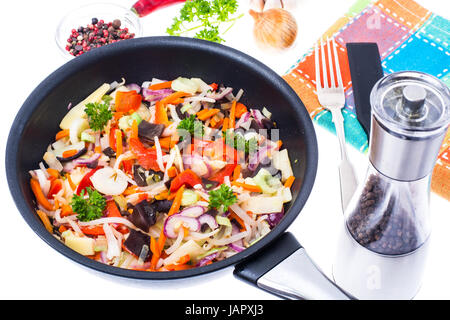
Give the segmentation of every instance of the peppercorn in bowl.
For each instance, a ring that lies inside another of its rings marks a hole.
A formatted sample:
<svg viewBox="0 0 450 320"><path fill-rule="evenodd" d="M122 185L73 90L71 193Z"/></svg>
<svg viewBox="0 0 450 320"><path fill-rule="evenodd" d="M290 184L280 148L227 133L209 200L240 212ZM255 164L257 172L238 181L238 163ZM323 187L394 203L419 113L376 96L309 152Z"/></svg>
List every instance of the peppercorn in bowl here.
<svg viewBox="0 0 450 320"><path fill-rule="evenodd" d="M115 4L100 3L82 6L70 12L62 18L57 27L55 34L55 41L63 56L68 59L78 56L93 49L117 42L142 36L142 26L138 16L128 9Z"/></svg>

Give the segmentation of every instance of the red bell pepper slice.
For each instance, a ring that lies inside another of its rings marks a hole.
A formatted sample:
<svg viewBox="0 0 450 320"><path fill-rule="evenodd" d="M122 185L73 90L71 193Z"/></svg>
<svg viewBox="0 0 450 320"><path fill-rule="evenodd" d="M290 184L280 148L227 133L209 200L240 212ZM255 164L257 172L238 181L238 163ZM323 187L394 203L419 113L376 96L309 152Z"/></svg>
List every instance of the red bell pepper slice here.
<svg viewBox="0 0 450 320"><path fill-rule="evenodd" d="M116 201L111 200L106 202L106 213L107 217L122 217L122 216L115 202Z"/></svg>
<svg viewBox="0 0 450 320"><path fill-rule="evenodd" d="M142 144L138 138L129 138L129 146L131 151L137 158L138 163L145 169L148 170L161 171L157 162L157 158L156 149L152 148L147 148Z"/></svg>
<svg viewBox="0 0 450 320"><path fill-rule="evenodd" d="M216 173L211 177L207 180L215 181L221 183L223 183L225 177L227 176L231 176L236 166L236 164L232 163L234 164L228 164L221 170Z"/></svg>
<svg viewBox="0 0 450 320"><path fill-rule="evenodd" d="M55 194L57 194L62 188L62 183L60 179L57 179L53 178L51 182L51 186L47 195L48 200L49 199L53 199Z"/></svg>
<svg viewBox="0 0 450 320"><path fill-rule="evenodd" d="M140 107L142 100L142 96L135 91L133 90L134 91L122 92L124 91L119 91L116 93L115 102L116 111L119 112L124 112L124 113L137 111L136 110Z"/></svg>
<svg viewBox="0 0 450 320"><path fill-rule="evenodd" d="M173 192L177 191L181 186L186 185L193 187L198 184L202 184L202 180L192 171L193 170L187 169L186 170L177 175L172 181L170 187L170 191Z"/></svg>
<svg viewBox="0 0 450 320"><path fill-rule="evenodd" d="M90 179L95 172L100 169L104 167L100 166L94 169L93 169L84 176L80 182L77 188L76 193L78 195L80 195L82 191L89 187L93 187L92 183Z"/></svg>

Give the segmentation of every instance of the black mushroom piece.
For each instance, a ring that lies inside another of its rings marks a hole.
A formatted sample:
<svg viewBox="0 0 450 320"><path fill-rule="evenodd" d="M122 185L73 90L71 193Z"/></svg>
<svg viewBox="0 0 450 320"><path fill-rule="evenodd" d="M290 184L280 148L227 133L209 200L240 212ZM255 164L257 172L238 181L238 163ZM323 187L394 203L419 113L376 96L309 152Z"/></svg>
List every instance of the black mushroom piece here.
<svg viewBox="0 0 450 320"><path fill-rule="evenodd" d="M139 125L138 128L138 137L144 141L153 143L154 142L154 138L155 136L160 137L165 129L165 125L163 124L156 124L150 123L144 120L142 120Z"/></svg>
<svg viewBox="0 0 450 320"><path fill-rule="evenodd" d="M152 204L152 205L155 209L157 212L161 212L168 213L169 212L172 205L173 201L169 200L155 200Z"/></svg>
<svg viewBox="0 0 450 320"><path fill-rule="evenodd" d="M123 244L128 251L138 257L142 256L141 255L142 249L144 245L145 245L149 246L150 240L150 236L139 231L132 229L131 229L129 234L127 238L124 242ZM151 257L152 254L150 250L148 250L146 256L145 255L144 261L148 261Z"/></svg>
<svg viewBox="0 0 450 320"><path fill-rule="evenodd" d="M205 178L201 178L202 182L202 184L205 188L206 190L210 190L216 188L220 183L215 181L209 180Z"/></svg>
<svg viewBox="0 0 450 320"><path fill-rule="evenodd" d="M116 157L116 153L115 152L111 147L106 147L108 148L105 148L102 152L107 156L111 158L114 157Z"/></svg>
<svg viewBox="0 0 450 320"><path fill-rule="evenodd" d="M133 176L134 180L139 187L143 187L147 186L145 171L141 166L137 165L133 165Z"/></svg>
<svg viewBox="0 0 450 320"><path fill-rule="evenodd" d="M182 112L181 109L183 107L183 103L182 105L181 103L177 105L175 109L178 116L181 120L182 120L188 117L188 113L186 112Z"/></svg>
<svg viewBox="0 0 450 320"><path fill-rule="evenodd" d="M137 227L145 232L149 232L150 227L156 223L156 212L155 207L150 204L147 200L143 200L135 205L132 214L127 219Z"/></svg>
<svg viewBox="0 0 450 320"><path fill-rule="evenodd" d="M78 151L75 155L68 157L57 157L58 160L62 162L65 162L73 160L83 155L87 152L87 150L86 148L82 148L82 149Z"/></svg>

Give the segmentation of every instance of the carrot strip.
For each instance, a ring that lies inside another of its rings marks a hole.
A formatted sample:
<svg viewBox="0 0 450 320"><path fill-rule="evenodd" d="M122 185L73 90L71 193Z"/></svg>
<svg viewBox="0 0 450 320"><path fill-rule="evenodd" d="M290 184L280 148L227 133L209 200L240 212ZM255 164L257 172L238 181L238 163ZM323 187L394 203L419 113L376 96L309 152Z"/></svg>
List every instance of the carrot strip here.
<svg viewBox="0 0 450 320"><path fill-rule="evenodd" d="M293 176L289 176L285 182L284 185L284 187L289 188L291 187L295 179L295 177Z"/></svg>
<svg viewBox="0 0 450 320"><path fill-rule="evenodd" d="M68 174L67 177L69 184L72 190L74 191L77 187L73 182L71 178L70 174Z"/></svg>
<svg viewBox="0 0 450 320"><path fill-rule="evenodd" d="M225 118L223 121L222 128L222 132L224 132L228 129L229 123L229 118Z"/></svg>
<svg viewBox="0 0 450 320"><path fill-rule="evenodd" d="M167 136L169 137L164 137L159 139L159 141L161 148L169 150L174 147L178 140L176 140L171 136Z"/></svg>
<svg viewBox="0 0 450 320"><path fill-rule="evenodd" d="M122 136L122 131L120 129L116 129L115 131L116 141L116 158L117 158L123 153Z"/></svg>
<svg viewBox="0 0 450 320"><path fill-rule="evenodd" d="M262 192L261 188L259 186L247 184L234 181L233 180L232 185L238 186L236 187L241 187L245 190L253 192Z"/></svg>
<svg viewBox="0 0 450 320"><path fill-rule="evenodd" d="M235 115L237 118L241 118L241 117L244 113L248 112L247 108L244 104L240 103L237 103L236 106L236 110Z"/></svg>
<svg viewBox="0 0 450 320"><path fill-rule="evenodd" d="M59 171L55 170L57 169L48 168L47 171L51 177L55 178L59 178Z"/></svg>
<svg viewBox="0 0 450 320"><path fill-rule="evenodd" d="M191 255L187 254L183 256L177 261L177 264L184 264L188 262L189 262L190 258L190 256Z"/></svg>
<svg viewBox="0 0 450 320"><path fill-rule="evenodd" d="M45 228L46 228L48 232L53 233L53 228L51 223L48 217L44 212L40 210L36 210L37 213L39 217L43 223Z"/></svg>
<svg viewBox="0 0 450 320"><path fill-rule="evenodd" d="M233 172L233 175L232 180L235 181L239 178L241 170L241 166L238 164L235 168Z"/></svg>
<svg viewBox="0 0 450 320"><path fill-rule="evenodd" d="M218 109L212 108L214 109L206 109L208 110L200 115L199 116L197 112L197 115L198 119L202 121L204 121L212 117L221 111Z"/></svg>
<svg viewBox="0 0 450 320"><path fill-rule="evenodd" d="M38 181L34 179L31 179L30 181L30 185L33 192L35 196L38 203L42 205L45 209L50 211L54 210L54 207L53 206L48 200L42 191L42 190Z"/></svg>
<svg viewBox="0 0 450 320"><path fill-rule="evenodd" d="M133 120L131 128L131 133L130 138L136 138L137 140L138 136L138 125L136 120Z"/></svg>
<svg viewBox="0 0 450 320"><path fill-rule="evenodd" d="M280 149L281 149L281 148L283 144L281 140L279 140L275 143L277 144L277 148Z"/></svg>
<svg viewBox="0 0 450 320"><path fill-rule="evenodd" d="M79 151L75 149L71 149L66 151L65 150L62 154L63 159L64 158L68 158L73 156L77 154L78 152Z"/></svg>
<svg viewBox="0 0 450 320"><path fill-rule="evenodd" d="M173 166L169 168L167 172L167 173L170 179L171 178L172 178L176 176L177 174L177 169Z"/></svg>
<svg viewBox="0 0 450 320"><path fill-rule="evenodd" d="M236 105L237 103L235 99L232 103L231 109L230 110L230 114L229 127L230 129L234 129L235 127L236 109Z"/></svg>
<svg viewBox="0 0 450 320"><path fill-rule="evenodd" d="M167 89L171 88L172 82L173 81L168 81L164 82L155 84L149 86L148 89L153 90Z"/></svg>
<svg viewBox="0 0 450 320"><path fill-rule="evenodd" d="M161 102L163 101L157 101L155 105L155 118L154 123L159 124L163 124L167 126L169 125L169 122L167 113L164 103Z"/></svg>
<svg viewBox="0 0 450 320"><path fill-rule="evenodd" d="M178 91L166 97L159 101L161 102L161 103L165 105L165 104L169 104L174 103L172 102L176 100L179 98L187 96L190 96L190 94L185 92L179 91Z"/></svg>
<svg viewBox="0 0 450 320"><path fill-rule="evenodd" d="M157 245L158 249L158 254L153 254L151 261L151 269L154 270L156 269L156 265L160 257L164 247L164 245L166 241L166 237L164 233L164 230L162 230L159 238L158 239ZM180 208L182 196L185 188L183 184L178 190L174 199L171 207L169 211L168 216L170 216L178 212Z"/></svg>
<svg viewBox="0 0 450 320"><path fill-rule="evenodd" d="M171 207L169 211L168 216L170 216L178 212L180 208L181 204L181 201L182 197L185 187L183 184L178 190L175 197Z"/></svg>
<svg viewBox="0 0 450 320"><path fill-rule="evenodd" d="M230 214L229 216L230 220L234 220L233 219L237 221L241 227L240 230L241 232L246 231L245 223L244 222L237 214L230 210Z"/></svg>
<svg viewBox="0 0 450 320"><path fill-rule="evenodd" d="M70 130L69 129L65 129L60 131L56 134L55 139L55 140L59 140L65 137L69 136L70 132Z"/></svg>
<svg viewBox="0 0 450 320"><path fill-rule="evenodd" d="M162 192L157 195L155 195L155 200L163 200L168 199L168 191L166 190Z"/></svg>
<svg viewBox="0 0 450 320"><path fill-rule="evenodd" d="M63 217L64 217L74 214L74 213L70 205L63 205L61 208L60 216Z"/></svg>

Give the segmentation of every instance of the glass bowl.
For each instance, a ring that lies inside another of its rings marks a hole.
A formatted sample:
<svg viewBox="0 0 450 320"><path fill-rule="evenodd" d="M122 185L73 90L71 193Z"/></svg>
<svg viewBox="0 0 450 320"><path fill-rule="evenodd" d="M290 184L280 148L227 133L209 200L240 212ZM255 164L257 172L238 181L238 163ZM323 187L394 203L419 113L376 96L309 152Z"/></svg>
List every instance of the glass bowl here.
<svg viewBox="0 0 450 320"><path fill-rule="evenodd" d="M71 34L71 29L77 29L81 26L86 27L87 25L92 23L92 18L96 18L99 20L104 20L105 23L111 22L115 19L120 19L121 23L121 28L128 28L129 32L135 34L135 38L142 36L142 26L138 16L129 9L115 4L107 3L96 3L83 6L73 10L63 17L59 23L56 30L55 37L56 43L63 56L68 59L75 58L66 50L67 40Z"/></svg>

